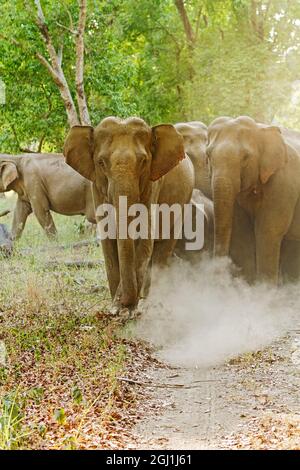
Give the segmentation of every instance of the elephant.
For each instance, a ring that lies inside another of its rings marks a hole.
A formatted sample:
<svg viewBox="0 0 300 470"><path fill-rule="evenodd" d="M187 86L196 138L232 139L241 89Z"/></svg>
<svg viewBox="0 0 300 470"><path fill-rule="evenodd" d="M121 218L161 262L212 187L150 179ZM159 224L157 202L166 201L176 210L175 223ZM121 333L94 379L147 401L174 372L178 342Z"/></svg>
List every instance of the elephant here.
<svg viewBox="0 0 300 470"><path fill-rule="evenodd" d="M12 229L12 238L17 240L21 236L28 216L33 212L48 237L51 238L57 234L56 228L50 210L65 215L85 215L89 221L95 224L95 213L92 194L91 183L67 165L62 154L26 154L18 155L0 154L0 193L12 190L16 192L18 196L14 211Z"/></svg>
<svg viewBox="0 0 300 470"><path fill-rule="evenodd" d="M204 243L203 247L199 250L186 250L186 243L191 241L184 237L177 242L175 250L175 255L193 264L197 263L202 259L204 254L212 257L213 250L214 222L214 215L213 202L207 197L198 189L194 189L192 195L191 199L191 203L193 206L193 228L194 232L197 229L195 223L195 212L203 209L199 209L199 205L203 206L204 219L203 217L204 224Z"/></svg>
<svg viewBox="0 0 300 470"><path fill-rule="evenodd" d="M199 261L203 257L203 253L208 253L211 257L213 250L214 230L213 215L214 217L213 197L211 183L211 176L208 164L206 152L208 137L208 130L205 124L200 121L195 121L175 124L177 131L181 133L184 139L185 152L188 154L193 164L195 172L195 186L200 192L197 197L203 200L199 202L204 204L205 218L205 243L202 250L189 252L184 249L185 240L179 240L176 246L176 254L180 257L195 263ZM253 254L254 244L245 226L244 216L240 208L236 205L234 213L232 233L230 248L230 256L239 268L239 272L249 283L253 282L255 276L254 269L253 257L249 256L249 249Z"/></svg>
<svg viewBox="0 0 300 470"><path fill-rule="evenodd" d="M137 203L143 204L147 209L147 213L150 218L152 204L165 204L169 207L176 202L181 207L190 201L194 185L194 172L192 163L184 152L183 139L173 125L163 124L151 128L142 118L134 117L123 119L116 117L107 117L94 128L89 126L73 126L65 139L64 152L66 162L83 176L92 182L96 209L105 203L111 204L116 208L117 234L116 238L108 237L101 240L109 286L114 307L116 311L125 307L131 309L136 307L145 287L148 283L152 263L163 267L172 255L177 241L173 234L167 238L163 238L161 232L159 239L154 240L148 231L146 238L134 239L126 233L125 237L120 237L120 196L127 197L128 208ZM171 225L174 226L175 220L174 215ZM132 220L128 217L127 224ZM97 220L102 220L100 215Z"/></svg>
<svg viewBox="0 0 300 470"><path fill-rule="evenodd" d="M204 234L205 236L203 249L200 250L186 251L184 247L187 240L179 240L175 251L178 256L194 263L198 262L202 257L203 253L207 253L212 254L214 229L213 226L213 210L211 182L206 155L207 137L207 127L202 121L192 121L190 122L184 122L175 124L175 128L183 137L185 151L193 163L195 174L195 189L191 201L192 205L196 203L204 205ZM198 210L195 205L195 210Z"/></svg>
<svg viewBox="0 0 300 470"><path fill-rule="evenodd" d="M239 240L247 257L249 263L254 271L255 279L278 284L280 277L280 272L290 280L298 279L300 271L300 134L287 129L255 122L251 117L243 116L237 118L225 117L216 119L208 128L208 140L207 155L211 171L215 219L214 256L227 256L230 252L234 225L239 234Z"/></svg>
<svg viewBox="0 0 300 470"><path fill-rule="evenodd" d="M13 250L13 245L11 235L8 230L6 225L4 224L0 224L0 253L4 256L9 256L12 254ZM7 215L11 212L8 210L0 213L0 217L2 217Z"/></svg>
<svg viewBox="0 0 300 470"><path fill-rule="evenodd" d="M185 151L193 163L195 174L195 188L200 190L203 194L203 195L211 200L212 196L211 184L206 157L207 133L207 126L203 123L199 121L191 121L193 122L179 123L175 124L176 130L183 136Z"/></svg>

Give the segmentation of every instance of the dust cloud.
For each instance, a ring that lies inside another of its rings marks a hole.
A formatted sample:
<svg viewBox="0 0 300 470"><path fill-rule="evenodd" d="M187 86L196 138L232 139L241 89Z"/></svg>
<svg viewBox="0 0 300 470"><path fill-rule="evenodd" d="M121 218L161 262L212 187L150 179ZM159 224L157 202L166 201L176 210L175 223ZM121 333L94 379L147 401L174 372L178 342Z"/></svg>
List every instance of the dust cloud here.
<svg viewBox="0 0 300 470"><path fill-rule="evenodd" d="M268 345L277 337L281 336L291 329L299 327L300 309L299 286L294 285L278 288L262 285L250 286L236 275L235 269L228 259L203 261L198 265L193 267L177 259L170 268L163 271L153 271L151 292L143 307L143 314L137 323L135 334L139 337L148 341L158 348L160 358L173 365L206 367L218 364L243 353L255 351Z"/></svg>

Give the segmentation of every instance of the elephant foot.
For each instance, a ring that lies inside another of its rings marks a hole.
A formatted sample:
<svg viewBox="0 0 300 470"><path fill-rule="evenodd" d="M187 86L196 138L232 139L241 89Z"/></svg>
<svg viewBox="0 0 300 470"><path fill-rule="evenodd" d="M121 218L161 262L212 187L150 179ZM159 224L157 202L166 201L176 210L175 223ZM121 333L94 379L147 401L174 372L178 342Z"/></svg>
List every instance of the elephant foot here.
<svg viewBox="0 0 300 470"><path fill-rule="evenodd" d="M125 307L119 304L113 304L111 308L108 311L108 315L112 317L112 319L115 319L123 323L130 320L134 320L140 316L142 312L141 311L138 307Z"/></svg>
<svg viewBox="0 0 300 470"><path fill-rule="evenodd" d="M112 306L108 311L108 315L113 316L111 317L115 317L119 316L120 312L120 311L122 307L117 305L112 305Z"/></svg>

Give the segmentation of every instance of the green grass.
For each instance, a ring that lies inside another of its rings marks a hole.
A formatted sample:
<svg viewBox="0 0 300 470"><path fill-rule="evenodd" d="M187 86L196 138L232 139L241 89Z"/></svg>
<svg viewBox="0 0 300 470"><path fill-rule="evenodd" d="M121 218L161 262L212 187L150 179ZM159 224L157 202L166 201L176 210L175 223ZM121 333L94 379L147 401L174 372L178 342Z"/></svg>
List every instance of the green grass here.
<svg viewBox="0 0 300 470"><path fill-rule="evenodd" d="M64 261L77 260L100 260L102 250L93 244L87 247L59 250L56 245L67 245L93 235L81 234L78 228L82 223L83 217L65 217L53 214L59 233L58 242L49 242L34 216L29 217L22 239L16 243L15 253L11 259L1 259L0 320L0 340L4 342L7 353L7 363L0 368L0 449L18 449L107 448L119 437L110 434L110 429L116 425L114 415L122 422L122 410L134 405L132 391L121 385L117 378L125 372L132 359L130 343L119 335L119 326L109 321L103 314L110 301L104 266L77 269L65 267ZM13 199L0 200L0 211L13 206ZM12 214L1 219L1 223L11 224ZM57 263L49 268L49 261ZM40 250L46 246L47 251Z"/></svg>

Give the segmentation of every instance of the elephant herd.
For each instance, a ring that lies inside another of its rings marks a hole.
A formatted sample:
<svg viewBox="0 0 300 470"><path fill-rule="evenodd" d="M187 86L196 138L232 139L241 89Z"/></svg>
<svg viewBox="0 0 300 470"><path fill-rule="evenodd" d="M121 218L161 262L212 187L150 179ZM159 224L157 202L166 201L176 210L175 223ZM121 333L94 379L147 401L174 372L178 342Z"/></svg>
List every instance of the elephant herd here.
<svg viewBox="0 0 300 470"><path fill-rule="evenodd" d="M18 196L13 218L12 239L20 238L29 214L33 212L48 236L55 236L56 230L50 211L66 215L83 215L94 224L102 219L94 209L106 203L112 204L120 216L120 196L127 196L128 206L140 203L150 210L151 204L184 205L190 202L203 203L205 215L205 249L213 256L229 256L240 269L241 275L250 283L260 280L265 282L296 281L300 274L300 132L259 123L249 117L243 116L237 118L225 117L216 118L207 128L201 121L151 127L143 120L135 117L126 119L107 117L97 127L73 126L67 135L64 147L64 157L60 154L0 155L0 192L14 190ZM152 265L164 266L174 253L185 257L183 244L173 236L153 238L149 237L134 239L120 236L117 217L117 237L112 239L106 238L101 241L110 292L115 308L134 307L149 288Z"/></svg>

